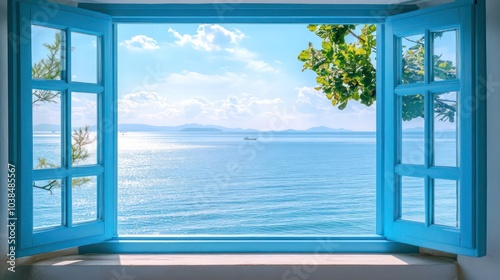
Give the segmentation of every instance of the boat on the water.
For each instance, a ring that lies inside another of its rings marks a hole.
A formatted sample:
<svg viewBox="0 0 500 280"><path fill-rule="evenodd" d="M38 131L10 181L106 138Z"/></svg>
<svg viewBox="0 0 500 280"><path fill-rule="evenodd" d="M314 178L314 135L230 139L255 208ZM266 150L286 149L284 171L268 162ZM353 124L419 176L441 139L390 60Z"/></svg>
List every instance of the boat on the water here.
<svg viewBox="0 0 500 280"><path fill-rule="evenodd" d="M257 140L257 138L255 137L245 137L244 140Z"/></svg>

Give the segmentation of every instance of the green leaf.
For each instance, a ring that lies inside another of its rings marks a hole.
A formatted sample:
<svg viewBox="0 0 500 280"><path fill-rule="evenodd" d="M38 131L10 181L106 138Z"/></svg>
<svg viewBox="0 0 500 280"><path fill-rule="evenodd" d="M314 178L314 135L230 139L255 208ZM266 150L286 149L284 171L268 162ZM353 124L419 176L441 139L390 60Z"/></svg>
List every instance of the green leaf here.
<svg viewBox="0 0 500 280"><path fill-rule="evenodd" d="M327 83L324 77L320 76L316 77L316 79L317 83L323 85L327 85Z"/></svg>
<svg viewBox="0 0 500 280"><path fill-rule="evenodd" d="M367 53L363 48L359 48L356 50L356 54L359 55L366 55Z"/></svg>
<svg viewBox="0 0 500 280"><path fill-rule="evenodd" d="M332 45L331 43L327 41L323 41L322 44L322 48L326 51L328 52L329 51L332 49Z"/></svg>
<svg viewBox="0 0 500 280"><path fill-rule="evenodd" d="M304 62L308 60L309 59L311 55L309 54L311 53L306 50L304 50L299 54L298 58L299 60Z"/></svg>
<svg viewBox="0 0 500 280"><path fill-rule="evenodd" d="M347 101L345 102L344 102L338 106L339 111L340 110L344 110L345 109L347 105Z"/></svg>
<svg viewBox="0 0 500 280"><path fill-rule="evenodd" d="M306 27L310 30L308 31L315 32L317 30L317 26L319 25L316 24L311 24Z"/></svg>

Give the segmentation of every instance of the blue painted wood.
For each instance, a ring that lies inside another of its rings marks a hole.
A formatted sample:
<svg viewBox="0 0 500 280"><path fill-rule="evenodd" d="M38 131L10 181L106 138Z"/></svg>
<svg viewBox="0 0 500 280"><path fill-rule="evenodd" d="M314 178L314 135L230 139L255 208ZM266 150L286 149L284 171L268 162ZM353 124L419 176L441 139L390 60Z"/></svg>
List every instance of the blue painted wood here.
<svg viewBox="0 0 500 280"><path fill-rule="evenodd" d="M20 210L19 255L26 255L35 252L39 253L87 244L88 240L98 242L111 238L105 234L105 221L101 212L100 221L73 225L72 216L72 178L80 176L92 176L109 177L108 173L113 173L114 166L96 165L72 167L71 158L72 154L71 99L72 90L94 93L100 96L104 94L112 96L113 84L108 81L111 77L110 51L111 41L110 35L111 21L109 16L70 7L38 1L40 5L28 3L20 3L18 17L12 20L14 24L20 20L23 40L19 44L19 74L14 76L19 83L19 94L12 93L14 99L11 111L18 134L13 135L12 140L21 144L13 155L17 162L16 166L23 176L18 185L20 194ZM32 88L36 88L61 91L62 156L62 168L41 170L33 170L32 103ZM57 27L65 32L65 72L61 81L52 81L32 80L31 73L31 24L46 26ZM71 82L71 34L74 30L103 37L103 43L107 48L100 53L102 65L108 68L101 72L103 76L100 85ZM33 230L33 194L32 180L60 179L66 182L62 189L62 209L61 226L40 230ZM104 102L99 102L99 120L103 119L104 112L114 105L109 98ZM102 196L103 192L98 190L98 203L101 208L106 200L112 200ZM98 146L111 145L103 137L99 137ZM104 180L98 180L99 189L103 190ZM106 136L113 137L113 131L107 130ZM100 155L101 164L108 155ZM115 183L108 179L107 183L111 185ZM98 130L103 126L98 123ZM99 147L99 151L106 150Z"/></svg>
<svg viewBox="0 0 500 280"><path fill-rule="evenodd" d="M476 72L473 86L475 91L477 103L476 104L476 112L474 125L476 129L475 147L475 175L474 182L477 186L475 192L475 201L476 215L474 216L475 222L473 225L475 233L474 239L479 241L475 244L479 255L486 255L487 225L486 219L487 215L487 125L487 107L486 103L488 95L493 94L493 91L487 87L486 54L486 8L485 0L477 0L477 4L474 9L473 18L477 28L472 29L476 39L474 47L475 51L475 66Z"/></svg>
<svg viewBox="0 0 500 280"><path fill-rule="evenodd" d="M63 226L56 227L38 230L34 231L33 242L33 247L35 247L43 245L48 246L52 246L56 243L67 240L76 240L78 245L83 245L77 241L78 239L93 236L101 236L101 242L102 240L102 234L104 230L104 222L101 220L97 220L91 221L85 223L77 224L71 227ZM71 238L61 238L60 234L63 234ZM58 234L54 234L55 231Z"/></svg>
<svg viewBox="0 0 500 280"><path fill-rule="evenodd" d="M396 49L398 49L399 43L394 37L393 24L387 24L385 27L385 39L383 52L385 53L383 70L378 72L384 72L384 86L385 90L383 95L384 111L383 121L384 129L384 157L383 170L378 170L377 173L384 172L377 175L383 177L384 201L384 235L389 236L393 235L394 229L394 222L400 212L400 208L399 201L395 198L399 197L399 189L396 187L399 181L399 177L395 174L394 169L397 163L397 158L400 153L395 144L400 137L396 134L395 126L398 125L400 120L395 117L400 115L397 105L397 98L392 92L398 83L399 75L397 70L399 64L396 58L394 60L394 54L397 54Z"/></svg>
<svg viewBox="0 0 500 280"><path fill-rule="evenodd" d="M101 86L89 85L81 83L61 84L33 80L33 84L49 89L54 88L71 91L93 92L99 94L99 132L102 137L99 149L100 170L89 167L72 168L68 171L55 171L31 172L32 162L25 153L19 154L19 148L10 157L23 168L23 185L31 184L31 176L48 177L51 173L69 179L78 174L99 175L99 217L103 218L104 235L95 224L82 227L60 227L58 233L47 231L32 233L32 222L28 216L19 236L25 247L19 252L20 256L102 241L116 234L116 146L117 117L116 106L116 91L111 90L116 83L116 30L108 23L105 31L88 30L98 26L93 23L99 19L110 20L106 16L58 5L58 15L51 18L50 22L39 20L34 23L66 29L70 21L72 30L103 36L103 40ZM475 243L476 249L456 247L459 230L402 221L396 221L400 211L398 201L399 195L397 170L398 154L397 142L400 138L394 124L399 122L397 115L397 99L393 89L399 94L409 94L414 90L434 92L463 89L463 82L441 82L434 85L412 86L397 86L396 78L397 61L390 55L380 58L376 69L383 69L383 60L389 71L379 71L377 91L380 105L377 110L378 118L377 148L385 152L378 157L377 200L378 207L377 216L384 218L377 222L378 231L390 236L398 233L401 241L423 246L436 247L454 252L480 255L485 253L479 249L482 245ZM198 5L180 7L174 11L160 11L160 6L144 6L139 9L135 6L122 7L101 5L99 9L106 9L115 14L114 22L225 22L257 22L348 23L384 22L388 12L387 8L373 9L367 14L368 5L358 6L356 11L343 10L332 4L326 9L311 6L304 14L299 5L278 5L273 9L266 5L240 7L222 16L213 14L222 11L209 7L204 8ZM322 240L290 237L284 239L268 237L268 240L249 237L245 239L211 238L204 240L196 240L184 237L177 239L169 237L160 237L156 240L136 240L119 237L123 239L83 247L82 252L106 251L111 252L314 252ZM347 238L331 238L324 248L324 252L380 252L417 252L415 247L384 240L380 237L351 237ZM394 27L403 27L390 23L396 21L409 23L397 36L433 29L435 23L443 23L439 28L457 27L441 13L443 7L454 7L465 4L465 0L458 3L393 17L385 28L385 34L394 34ZM19 129L24 121L31 125L31 120L22 113L28 106L27 93L18 98L11 89L12 102L10 107L13 117L24 116L10 131L15 132L10 140L15 144L17 140L32 141L31 134ZM421 172L423 177L430 178L456 177L457 171L429 168ZM379 40L378 46L385 54L393 54L398 41L391 35ZM482 211L476 211L474 229L481 232L474 237L478 238L485 235ZM476 152L469 158L478 168L485 167L483 162L485 150L478 147ZM25 194L23 190L21 215L28 215L28 203L32 195L27 195L31 188L27 189ZM430 27L417 30L423 21L411 19L417 15L428 15ZM476 188L472 203L485 202L485 195ZM21 73L26 74L32 66L23 59L20 63ZM20 87L20 92L27 92L27 87L31 98L31 86ZM485 115L483 110L475 113L476 121ZM485 137L478 134L476 143L484 143ZM76 239L63 240L63 232ZM435 235L433 240L414 240ZM415 8L407 8L393 13L403 13ZM24 53L30 56L29 47L25 44ZM479 184L485 180L476 177L474 183ZM112 62L106 54L114 53ZM20 84L12 83L11 88L16 88ZM419 232L414 236L403 234ZM32 247L34 239L39 246ZM66 15L77 12L73 17ZM93 21L89 23L88 17L92 17ZM484 123L478 122L476 127Z"/></svg>
<svg viewBox="0 0 500 280"><path fill-rule="evenodd" d="M396 94L401 95L406 95L423 94L425 90L431 93L440 93L452 91L458 91L460 88L460 80L448 80L450 81L445 81L431 82L432 86L433 87L429 88L428 84L412 84L398 85L394 90Z"/></svg>
<svg viewBox="0 0 500 280"><path fill-rule="evenodd" d="M415 10L419 7L415 5L342 5L320 4L249 4L237 3L193 4L159 4L155 5L133 4L102 4L80 3L79 8L92 10L111 15L115 23L146 22L150 23L155 22L204 23L381 23L388 16Z"/></svg>
<svg viewBox="0 0 500 280"><path fill-rule="evenodd" d="M19 82L20 84L18 93L13 93L18 103L16 107L15 116L15 120L19 131L18 138L12 139L19 143L18 152L18 161L16 166L19 173L17 184L18 191L19 217L19 248L22 249L32 246L33 218L32 204L33 204L32 176L31 171L33 167L33 159L32 155L33 151L33 138L31 129L25 129L32 127L32 110L31 63L31 59L24 59L31 57L31 45L26 42L31 35L31 24L24 22L20 25L19 36L21 39L19 46L20 54L19 63ZM31 6L26 4L21 3L19 7L19 14L20 18L31 18Z"/></svg>
<svg viewBox="0 0 500 280"><path fill-rule="evenodd" d="M396 174L400 176L405 176L425 178L427 177L432 178L439 178L449 180L460 180L460 172L458 168L452 167L426 167L422 165L397 164L394 169Z"/></svg>
<svg viewBox="0 0 500 280"><path fill-rule="evenodd" d="M383 220L385 208L384 207L384 154L385 156L384 147L384 141L385 137L384 126L384 97L385 99L384 71L378 71L376 77L376 91L378 94L376 104L376 139L377 155L376 168L377 169L376 180L376 233L380 235L384 235L384 220ZM385 34L385 25L378 23L376 36L377 40L377 50L379 50L377 54L377 69L384 69L385 54L384 50Z"/></svg>
<svg viewBox="0 0 500 280"><path fill-rule="evenodd" d="M91 253L312 253L365 253L369 252L376 253L418 253L418 248L399 243L382 240L349 240L337 241L329 239L297 240L246 240L244 239L236 240L147 240L114 240L96 244L80 247L78 251L82 254Z"/></svg>
<svg viewBox="0 0 500 280"><path fill-rule="evenodd" d="M477 150L474 144L481 130L475 125L478 108L471 105L470 101L475 99L475 92L473 88L476 71L471 65L476 65L474 45L476 41L474 31L475 25L473 21L474 7L461 5L457 8L446 9L441 8L433 8L429 11L422 10L389 18L386 37L386 57L387 75L394 75L385 79L388 92L386 106L394 106L394 109L385 108L386 119L394 119L393 123L386 121L386 149L389 150L400 145L401 138L392 135L401 135L398 108L394 96L419 93L425 93L425 164L421 166L397 165L399 154L397 148L393 156L386 152L385 170L394 170L393 174L387 174L386 189L394 189L393 193L385 196L386 209L392 208L393 212L385 212L385 233L388 239L411 244L454 253L475 256L484 255L480 242L476 233L477 213L483 211L478 208L477 193L484 193L485 184L477 184L474 180L477 175L476 164L485 165L484 157L476 157ZM433 167L433 94L459 90L459 117L460 125L459 148L460 152L459 167L453 168ZM430 33L439 30L458 29L460 34L460 53L459 68L462 70L458 81L431 82L432 66ZM399 70L400 51L399 38L417 34L426 34L426 75L424 84L398 86L395 79ZM451 179L460 181L460 229L442 226L433 225L433 179ZM419 223L399 220L401 205L399 175L425 178L425 223ZM390 49L396 45L396 50Z"/></svg>

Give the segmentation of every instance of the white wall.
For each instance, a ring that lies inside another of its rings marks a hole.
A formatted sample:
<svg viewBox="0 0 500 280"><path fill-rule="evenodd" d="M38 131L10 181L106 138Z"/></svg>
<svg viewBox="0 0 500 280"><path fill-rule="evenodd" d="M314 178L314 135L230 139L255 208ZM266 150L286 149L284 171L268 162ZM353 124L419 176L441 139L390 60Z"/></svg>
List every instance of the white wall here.
<svg viewBox="0 0 500 280"><path fill-rule="evenodd" d="M6 186L7 178L7 154L8 150L7 143L7 124L8 126L7 113L8 109L7 102L8 83L7 82L7 70L8 66L7 59L8 36L7 25L7 0L0 0L0 207L0 276L7 268L6 258L7 250L7 225L6 227L7 208L5 204L7 201L7 190Z"/></svg>
<svg viewBox="0 0 500 280"><path fill-rule="evenodd" d="M487 48L489 85L490 93L488 97L488 241L488 256L479 259L459 257L460 268L463 279L469 280L476 279L480 280L499 279L500 275L500 221L498 213L500 213L500 172L496 169L500 168L500 146L498 142L500 136L500 94L500 0L486 0L487 6ZM6 223L7 214L5 204L7 194L5 186L7 179L7 154L8 150L7 141L7 50L8 43L7 30L7 0L0 0L0 183L0 275L7 267L5 262L7 238Z"/></svg>
<svg viewBox="0 0 500 280"><path fill-rule="evenodd" d="M487 22L487 56L488 98L487 108L488 112L487 136L488 164L487 170L488 174L487 182L488 186L487 195L488 214L487 223L488 227L487 234L487 256L479 259L463 257L459 257L459 261L461 274L461 279L468 280L493 280L500 279L500 214L500 169L500 147L498 139L500 139L500 96L500 1L496 0L486 0Z"/></svg>

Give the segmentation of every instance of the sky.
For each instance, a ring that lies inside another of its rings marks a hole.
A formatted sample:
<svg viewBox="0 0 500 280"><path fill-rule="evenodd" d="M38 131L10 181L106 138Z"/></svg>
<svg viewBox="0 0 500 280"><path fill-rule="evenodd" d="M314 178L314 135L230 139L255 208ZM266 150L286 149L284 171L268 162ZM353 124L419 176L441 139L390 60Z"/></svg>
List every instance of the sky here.
<svg viewBox="0 0 500 280"><path fill-rule="evenodd" d="M302 64L296 56L311 43L320 46L319 38L309 31L304 24L223 24L120 24L118 30L118 77L119 123L140 123L171 126L193 123L265 130L302 129L319 126L365 131L375 131L375 106L369 107L353 102L343 111L334 108L324 94L313 89L316 85L314 72L302 70Z"/></svg>
<svg viewBox="0 0 500 280"><path fill-rule="evenodd" d="M137 123L161 126L172 126L193 123L223 126L233 128L249 128L263 130L305 129L322 126L360 131L374 131L376 126L376 104L368 107L352 100L343 111L332 106L324 94L315 90L315 75L311 70L302 71L303 63L297 59L298 54L311 42L319 48L321 40L306 28L304 24L121 24L118 27L118 101L119 123ZM95 83L98 71L97 47L100 43L98 37L72 32L71 61L72 81ZM74 113L71 121L75 126L95 122L97 111L96 98L91 94L73 94L72 99ZM34 62L39 61L47 56L47 50L42 44L53 40L56 29L33 26L32 34L33 42L32 53ZM457 53L451 31L435 41L436 53L443 54L443 59L456 60L451 54ZM53 123L53 119L60 119L60 110L51 110L50 105L36 106L34 124ZM417 120L405 126L423 126L423 122Z"/></svg>

